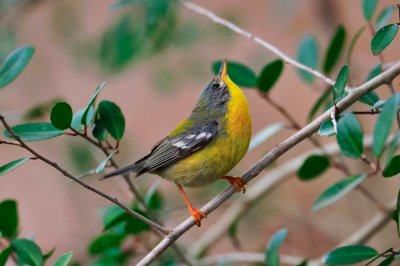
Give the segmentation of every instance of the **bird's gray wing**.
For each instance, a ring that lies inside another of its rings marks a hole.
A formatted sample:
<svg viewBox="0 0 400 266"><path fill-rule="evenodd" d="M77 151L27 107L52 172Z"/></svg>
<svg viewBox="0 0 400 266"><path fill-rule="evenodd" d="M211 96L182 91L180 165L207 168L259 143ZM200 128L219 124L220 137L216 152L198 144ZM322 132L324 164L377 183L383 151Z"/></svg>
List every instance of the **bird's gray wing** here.
<svg viewBox="0 0 400 266"><path fill-rule="evenodd" d="M142 169L138 173L138 175L145 172L157 170L167 166L186 157L191 154L201 149L211 142L214 139L218 132L218 124L215 120L204 124L195 126L189 129L183 134L170 138L166 138L160 142L157 146L153 148L152 152L147 156L141 160L143 163Z"/></svg>

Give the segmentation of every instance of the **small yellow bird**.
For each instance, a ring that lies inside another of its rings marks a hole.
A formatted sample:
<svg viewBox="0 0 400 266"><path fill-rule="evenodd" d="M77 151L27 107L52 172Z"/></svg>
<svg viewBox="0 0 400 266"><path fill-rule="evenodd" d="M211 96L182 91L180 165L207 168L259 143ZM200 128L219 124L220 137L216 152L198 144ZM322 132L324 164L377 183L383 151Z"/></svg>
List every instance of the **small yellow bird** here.
<svg viewBox="0 0 400 266"><path fill-rule="evenodd" d="M230 79L227 73L227 63L225 58L218 74L202 91L190 116L179 124L169 135L156 144L149 154L132 164L105 175L103 179L130 172L136 172L138 176L147 172L156 174L167 180L174 182L178 187L186 203L191 214L199 227L202 219L208 217L204 213L194 208L187 198L182 186L194 187L206 185L219 179L225 179L236 187L237 192L245 191L245 185L240 177L225 176L244 156L248 149L251 137L251 121L248 104L246 98L239 87Z"/></svg>

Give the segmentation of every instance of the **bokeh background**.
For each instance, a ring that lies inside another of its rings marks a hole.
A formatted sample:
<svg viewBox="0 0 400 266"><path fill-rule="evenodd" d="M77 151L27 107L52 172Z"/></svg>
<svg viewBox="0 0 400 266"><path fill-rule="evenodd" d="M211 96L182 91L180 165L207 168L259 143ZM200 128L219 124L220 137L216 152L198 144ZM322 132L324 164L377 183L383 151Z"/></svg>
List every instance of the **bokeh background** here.
<svg viewBox="0 0 400 266"><path fill-rule="evenodd" d="M144 8L136 5L129 5L116 9L110 8L115 0L84 1L80 0L57 1L53 0L0 0L0 60L18 46L28 44L37 48L33 59L22 75L5 90L1 92L0 109L12 125L28 120L49 121L48 110L53 102L60 98L67 101L76 111L86 106L95 88L103 81L108 82L98 98L114 101L121 107L126 119L126 133L120 147L121 153L114 157L121 165L130 163L146 153L181 120L189 114L199 92L212 77L211 64L222 57L245 63L257 72L276 56L253 42L226 29L176 3L172 12L148 31L144 31L149 19ZM309 257L319 256L336 245L357 228L372 217L377 208L356 191L332 206L315 213L311 211L312 203L324 188L343 177L339 171L331 170L313 182L301 182L295 176L265 197L245 217L241 217L237 232L244 251L262 251L273 232L285 226L290 232L281 253ZM0 179L0 200L11 198L18 200L21 222L21 235L34 238L46 252L56 246L56 255L72 249L76 260L85 263L91 260L87 253L87 245L102 229L100 210L110 205L107 201L75 184L71 183L58 172L38 161L31 161ZM195 1L273 44L294 58L303 35L311 34L317 37L321 59L337 25L343 23L347 32L346 50L356 31L366 24L362 14L361 1L337 1L299 0L207 1ZM302 82L295 68L287 64L283 75L271 92L271 97L286 108L301 125L305 125L309 110L325 85L318 81L311 85ZM103 154L81 139L65 136L31 145L76 175L95 167L104 159ZM157 181L165 204L161 217L167 227L173 227L189 215L175 185L148 174L134 180L142 192ZM378 59L371 54L369 47L371 36L366 29L355 47L351 62L351 81L353 85L361 84ZM243 89L250 103L254 133L272 123L286 120L263 100L255 89ZM266 153L294 131L289 129L281 132L253 151L233 170L233 174L240 175ZM372 178L365 183L368 189L384 203L395 197L399 183L397 179L384 180ZM93 176L86 180L106 193L117 196L122 202L130 202L133 198L122 179L117 178L99 183ZM236 195L205 220L201 228L193 228L177 242L190 247L240 195ZM199 208L227 185L221 181L207 187L187 190L191 200ZM390 223L370 242L378 248L396 244L394 223ZM304 141L277 161L272 168L314 147L308 141ZM0 151L0 165L27 153L13 147L1 146ZM209 255L233 250L232 244L227 236L210 248ZM387 62L396 61L399 56L399 40L395 40L384 54ZM365 134L371 133L375 117L362 118ZM365 167L362 163L347 159L354 172ZM378 11L396 1L383 0L379 2ZM383 98L388 95L387 89L382 87L377 93ZM323 143L335 142L334 138L320 138ZM391 21L395 21L398 15L394 12ZM335 79L338 68L330 76ZM365 108L361 103L355 107Z"/></svg>

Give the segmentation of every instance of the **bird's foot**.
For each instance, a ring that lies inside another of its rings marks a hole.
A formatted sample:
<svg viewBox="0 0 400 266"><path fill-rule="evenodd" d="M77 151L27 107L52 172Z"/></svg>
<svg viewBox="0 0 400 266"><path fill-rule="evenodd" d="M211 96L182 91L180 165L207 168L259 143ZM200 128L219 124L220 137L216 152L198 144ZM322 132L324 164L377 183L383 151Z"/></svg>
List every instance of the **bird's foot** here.
<svg viewBox="0 0 400 266"><path fill-rule="evenodd" d="M222 178L227 180L230 184L235 186L236 190L236 192L241 192L241 190L244 194L246 191L245 184L241 177L226 176L222 177Z"/></svg>
<svg viewBox="0 0 400 266"><path fill-rule="evenodd" d="M200 227L201 225L201 219L206 218L207 218L207 215L204 213L192 207L189 207L189 210L192 216L196 222L197 226Z"/></svg>

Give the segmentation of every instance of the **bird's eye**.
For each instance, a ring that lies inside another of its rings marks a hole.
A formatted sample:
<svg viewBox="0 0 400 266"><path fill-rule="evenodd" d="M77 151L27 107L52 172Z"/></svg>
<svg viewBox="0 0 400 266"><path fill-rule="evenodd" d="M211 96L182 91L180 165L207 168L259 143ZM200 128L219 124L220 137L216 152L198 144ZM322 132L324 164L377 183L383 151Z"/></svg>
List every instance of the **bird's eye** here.
<svg viewBox="0 0 400 266"><path fill-rule="evenodd" d="M218 83L214 83L212 87L214 89L218 89L220 86L220 84Z"/></svg>

